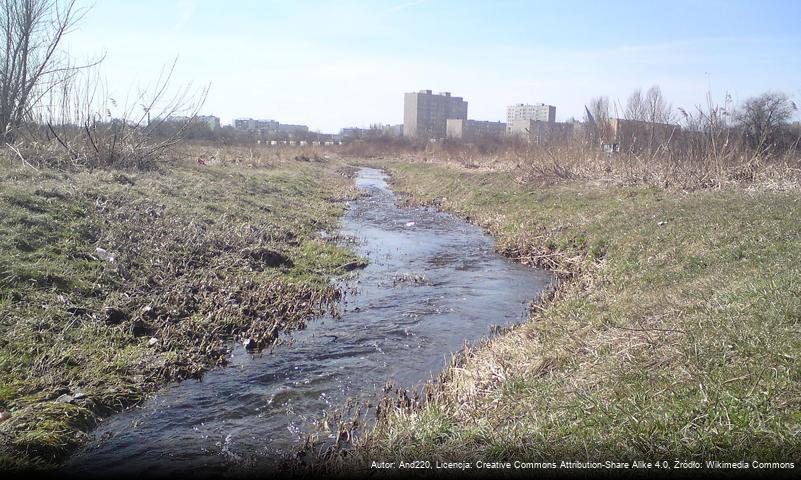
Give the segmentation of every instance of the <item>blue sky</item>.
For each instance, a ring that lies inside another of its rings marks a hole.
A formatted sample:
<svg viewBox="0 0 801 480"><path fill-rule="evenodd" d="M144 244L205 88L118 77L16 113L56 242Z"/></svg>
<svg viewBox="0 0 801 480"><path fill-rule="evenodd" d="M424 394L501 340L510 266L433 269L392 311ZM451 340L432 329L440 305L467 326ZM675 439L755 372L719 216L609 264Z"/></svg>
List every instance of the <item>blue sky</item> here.
<svg viewBox="0 0 801 480"><path fill-rule="evenodd" d="M340 127L402 122L402 93L424 89L453 92L469 101L468 117L483 120L503 120L506 104L546 102L557 106L557 120L580 117L589 98L603 94L622 104L633 89L658 84L672 105L688 108L704 103L708 91L720 101L727 92L737 101L770 89L783 91L801 101L801 1L708 1L630 2L526 1L504 0L482 2L437 0L327 1L97 0L76 31L66 40L71 54L79 58L106 53L102 71L112 95L123 101L139 88L153 83L163 66L178 57L174 85L212 85L202 113L219 115L225 124L235 117L273 118L283 123L301 123L325 132L338 131Z"/></svg>

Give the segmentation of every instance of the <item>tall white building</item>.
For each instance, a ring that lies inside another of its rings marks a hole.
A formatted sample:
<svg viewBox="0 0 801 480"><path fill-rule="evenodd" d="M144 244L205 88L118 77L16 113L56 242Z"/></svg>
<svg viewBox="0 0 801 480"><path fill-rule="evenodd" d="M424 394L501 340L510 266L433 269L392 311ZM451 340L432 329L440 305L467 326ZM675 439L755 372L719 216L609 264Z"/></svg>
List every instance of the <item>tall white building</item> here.
<svg viewBox="0 0 801 480"><path fill-rule="evenodd" d="M520 120L530 120L555 123L555 115L556 107L551 105L547 105L543 103L532 105L523 103L512 105L507 107L507 124L510 124Z"/></svg>

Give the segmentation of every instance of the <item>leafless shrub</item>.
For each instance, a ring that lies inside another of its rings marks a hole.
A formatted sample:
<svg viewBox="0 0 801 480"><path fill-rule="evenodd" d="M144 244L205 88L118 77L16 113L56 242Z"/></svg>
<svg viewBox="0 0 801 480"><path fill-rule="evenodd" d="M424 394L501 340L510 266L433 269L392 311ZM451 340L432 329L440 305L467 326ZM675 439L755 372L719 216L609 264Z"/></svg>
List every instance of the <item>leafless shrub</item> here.
<svg viewBox="0 0 801 480"><path fill-rule="evenodd" d="M793 148L798 144L798 140L793 141L786 129L788 122L797 109L796 105L786 94L779 92L767 92L759 96L747 99L736 117L742 128L745 139L749 146L759 151L775 149L785 149L789 146L788 141L794 143Z"/></svg>
<svg viewBox="0 0 801 480"><path fill-rule="evenodd" d="M170 83L175 67L175 62L163 70L153 85L139 91L135 97L121 105L106 92L98 72L94 70L86 70L77 75L61 79L42 104L35 111L31 121L17 139L16 145L28 162L60 168L97 168L152 169L159 160L167 156L182 139L183 133L193 120L206 97L207 89L202 89L195 95L189 86L171 92ZM163 135L164 126L170 124L169 135Z"/></svg>
<svg viewBox="0 0 801 480"><path fill-rule="evenodd" d="M85 65L75 66L61 50L61 42L87 11L76 7L75 0L64 1L52 0L0 0L0 134L4 143L14 142L18 135L18 130L31 120L33 110L48 93L81 70L99 62L95 61Z"/></svg>
<svg viewBox="0 0 801 480"><path fill-rule="evenodd" d="M587 127L585 131L586 135L585 139L589 145L594 146L605 143L609 143L613 136L609 120L611 117L608 97L595 97L590 101L590 105L586 108L585 123Z"/></svg>
<svg viewBox="0 0 801 480"><path fill-rule="evenodd" d="M131 100L120 105L103 88L96 67L100 60L77 66L59 49L63 39L85 14L87 10L77 8L74 0L0 0L0 66L0 134L7 149L7 158L17 158L28 166L42 165L88 168L109 167L132 169L150 168L180 141L184 131L205 99L206 90L202 89L198 95L191 95L190 86L173 93L170 82L176 63L164 69L153 86L142 90ZM176 125L167 136L155 134L167 121Z"/></svg>

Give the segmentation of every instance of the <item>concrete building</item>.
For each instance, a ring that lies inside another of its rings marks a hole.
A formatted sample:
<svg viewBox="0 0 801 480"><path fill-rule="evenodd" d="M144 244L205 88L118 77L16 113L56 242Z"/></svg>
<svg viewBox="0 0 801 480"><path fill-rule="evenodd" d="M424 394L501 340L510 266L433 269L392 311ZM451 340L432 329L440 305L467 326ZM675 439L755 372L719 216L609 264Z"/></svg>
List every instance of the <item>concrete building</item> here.
<svg viewBox="0 0 801 480"><path fill-rule="evenodd" d="M254 130L256 129L256 120L249 118L238 118L233 120L232 125L235 129Z"/></svg>
<svg viewBox="0 0 801 480"><path fill-rule="evenodd" d="M279 128L279 122L274 120L266 119L255 120L255 129L259 129L269 131L277 131Z"/></svg>
<svg viewBox="0 0 801 480"><path fill-rule="evenodd" d="M304 125L282 124L275 120L265 119L239 118L233 120L232 125L235 129L242 130L247 130L254 133L259 137L263 137L267 140L276 140L290 138L302 137L308 135L310 129Z"/></svg>
<svg viewBox="0 0 801 480"><path fill-rule="evenodd" d="M556 107L542 103L533 105L523 103L512 105L507 107L507 124L510 125L517 121L521 121L530 120L546 122L555 122L555 117Z"/></svg>
<svg viewBox="0 0 801 480"><path fill-rule="evenodd" d="M491 137L498 138L503 137L506 133L507 127L506 123L501 122L481 121L465 119L447 119L446 124L446 130L447 138L471 140L483 137Z"/></svg>
<svg viewBox="0 0 801 480"><path fill-rule="evenodd" d="M354 127L347 127L341 129L339 133L340 137L344 139L357 139L362 138L368 135L369 131L370 130L362 128Z"/></svg>
<svg viewBox="0 0 801 480"><path fill-rule="evenodd" d="M404 136L415 138L442 138L446 136L447 127L446 123L447 119L467 119L467 102L460 97L452 97L449 91L434 95L431 90L422 90L418 92L406 93L404 97Z"/></svg>
<svg viewBox="0 0 801 480"><path fill-rule="evenodd" d="M248 130L262 130L273 131L278 130L279 122L274 120L264 119L240 118L234 120L232 124L234 128Z"/></svg>

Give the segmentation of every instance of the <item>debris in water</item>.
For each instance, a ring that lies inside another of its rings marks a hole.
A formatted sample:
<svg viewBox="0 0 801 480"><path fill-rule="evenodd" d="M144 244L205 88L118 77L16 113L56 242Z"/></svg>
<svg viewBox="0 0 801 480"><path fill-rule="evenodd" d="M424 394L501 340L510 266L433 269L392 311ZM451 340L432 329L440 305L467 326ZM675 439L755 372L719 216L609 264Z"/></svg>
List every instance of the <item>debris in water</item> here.
<svg viewBox="0 0 801 480"><path fill-rule="evenodd" d="M415 222L408 222L404 225L407 227L411 227L415 225L417 223Z"/></svg>

